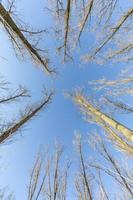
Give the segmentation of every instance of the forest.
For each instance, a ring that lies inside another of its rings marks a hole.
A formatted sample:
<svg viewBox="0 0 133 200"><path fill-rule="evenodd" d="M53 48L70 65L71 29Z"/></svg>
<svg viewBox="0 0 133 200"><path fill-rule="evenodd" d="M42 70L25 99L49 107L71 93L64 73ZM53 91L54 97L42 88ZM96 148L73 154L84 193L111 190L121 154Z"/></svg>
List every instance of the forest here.
<svg viewBox="0 0 133 200"><path fill-rule="evenodd" d="M133 97L133 0L127 0L16 0L0 0L0 36L1 40L0 53L0 141L0 200L133 200Z"/></svg>

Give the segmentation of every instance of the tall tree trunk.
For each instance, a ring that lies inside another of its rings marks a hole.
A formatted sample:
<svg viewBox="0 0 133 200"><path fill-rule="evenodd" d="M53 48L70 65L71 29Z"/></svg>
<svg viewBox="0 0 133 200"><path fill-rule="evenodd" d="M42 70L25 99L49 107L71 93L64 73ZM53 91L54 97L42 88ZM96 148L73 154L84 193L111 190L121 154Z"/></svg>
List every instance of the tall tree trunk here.
<svg viewBox="0 0 133 200"><path fill-rule="evenodd" d="M2 19L3 25L8 29L12 31L19 39L24 46L28 51L33 58L34 60L34 58L42 65L43 65L47 73L48 71L48 73L52 72L48 67L47 59L42 59L41 55L38 52L31 44L24 35L20 29L14 21L7 10L4 7L0 2L0 15Z"/></svg>
<svg viewBox="0 0 133 200"><path fill-rule="evenodd" d="M128 128L122 124L110 117L101 111L96 108L90 103L80 94L78 94L73 97L73 98L76 104L78 104L85 113L89 113L88 114L97 118L100 120L101 120L107 125L113 128L124 136L125 136L125 138L129 141L133 141L133 131Z"/></svg>

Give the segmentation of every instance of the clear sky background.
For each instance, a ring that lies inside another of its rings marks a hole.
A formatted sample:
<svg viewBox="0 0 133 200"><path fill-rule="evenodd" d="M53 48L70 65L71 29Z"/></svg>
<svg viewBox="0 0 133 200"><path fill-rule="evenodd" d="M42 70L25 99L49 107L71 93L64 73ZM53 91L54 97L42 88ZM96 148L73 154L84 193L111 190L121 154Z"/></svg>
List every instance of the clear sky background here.
<svg viewBox="0 0 133 200"><path fill-rule="evenodd" d="M0 186L8 186L10 191L14 192L17 200L22 200L26 199L27 190L26 185L28 185L29 176L29 172L32 167L35 155L39 148L48 144L53 149L55 138L59 139L65 146L66 156L74 158L73 144L74 134L75 130L79 130L85 136L90 133L95 128L94 125L86 123L82 118L77 108L70 99L64 97L64 92L73 90L78 87L83 87L88 94L91 95L92 91L88 83L89 81L99 79L104 76L111 79L115 79L121 68L121 64L114 67L102 66L102 67L95 64L89 64L82 68L80 66L79 61L77 58L73 64L69 62L63 65L61 63L60 58L55 51L55 43L52 37L46 37L43 42L42 46L47 47L50 49L51 64L57 68L59 72L59 75L52 77L47 76L40 68L35 67L33 63L29 60L22 62L16 58L11 45L6 34L1 27L0 32L0 56L4 57L5 59L0 58L0 72L4 77L7 80L11 82L11 88L16 88L18 84L24 85L26 87L31 91L32 97L29 101L27 98L23 104L23 100L15 106L11 104L13 108L7 108L5 105L1 106L1 111L0 116L3 121L3 117L10 116L13 118L24 106L28 102L35 102L40 99L43 93L43 86L50 88L55 90L55 94L52 102L47 109L40 113L38 117L34 119L26 125L22 131L22 134L15 135L14 140L11 144L2 146L0 148L0 162L1 166L0 171L1 175L0 182ZM46 2L43 0L20 0L15 2L18 13L21 13L22 19L35 27L41 28L42 27L47 27L51 21L50 17L47 16L44 11L44 7L46 7ZM125 115L123 116L115 116L128 127L133 128L131 115L128 119ZM83 43L86 42L86 35L83 38ZM128 99L129 103L132 100ZM72 193L73 198L71 200L75 198Z"/></svg>

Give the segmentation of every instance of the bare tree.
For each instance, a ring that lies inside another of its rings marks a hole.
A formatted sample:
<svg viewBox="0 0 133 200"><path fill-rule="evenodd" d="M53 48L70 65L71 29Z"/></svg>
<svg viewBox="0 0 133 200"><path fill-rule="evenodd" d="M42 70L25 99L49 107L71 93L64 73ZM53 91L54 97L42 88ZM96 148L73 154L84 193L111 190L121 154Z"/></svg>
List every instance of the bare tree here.
<svg viewBox="0 0 133 200"><path fill-rule="evenodd" d="M78 34L78 38L77 36L78 40L79 41L85 26L91 13L91 11L93 7L94 0L92 0L88 2L88 5L84 12L85 12L85 13L80 25L80 29Z"/></svg>
<svg viewBox="0 0 133 200"><path fill-rule="evenodd" d="M56 0L54 3L56 2L56 3L53 9L55 9L52 11L56 14L54 14L55 17L57 12L57 16L56 20L58 25L55 31L57 35L57 38L60 38L61 42L61 44L57 49L59 53L63 48L63 61L65 62L67 58L71 58L71 56L69 54L70 45L69 36L71 30L70 26L71 12L73 4L73 1L71 0L67 0L65 4L65 2L61 0L61 1ZM54 24L56 23L55 21ZM60 25L61 24L63 25ZM54 26L55 28L55 25Z"/></svg>
<svg viewBox="0 0 133 200"><path fill-rule="evenodd" d="M47 73L49 73L53 72L50 68L49 70L48 62L48 58L43 58L43 55L42 57L41 52L45 52L44 50L40 49L38 45L38 41L33 44L30 42L30 38L29 40L26 35L33 36L42 34L45 31L43 30L37 30L39 31L30 30L28 27L20 26L15 21L12 16L12 9L14 2L13 0L10 4L9 10L8 10L4 7L2 3L0 3L0 21L4 28L4 29L8 35L11 42L15 51L18 51L21 56L23 56L23 49L27 51L31 57L33 61L34 61L37 63L42 65Z"/></svg>
<svg viewBox="0 0 133 200"><path fill-rule="evenodd" d="M28 188L28 200L31 200L36 199L34 200L45 198L51 200L66 200L67 194L67 186L68 172L70 165L69 161L65 163L67 164L63 164L63 169L60 165L60 163L62 159L63 147L58 145L57 144L54 153L50 155L47 151L44 155L43 155L39 153L37 156L36 160L31 173L30 180Z"/></svg>
<svg viewBox="0 0 133 200"><path fill-rule="evenodd" d="M79 134L76 134L76 147L78 147L78 153L79 157L83 157L83 155L85 155L87 159L80 160L80 164L85 166L85 175L82 170L82 166L80 169L76 175L76 181L75 183L77 194L78 199L89 199L89 196L87 196L87 189L85 189L86 185L86 181L83 180L86 179L89 185L89 188L91 188L91 198L94 199L106 200L113 199L113 194L114 196L116 191L117 193L116 199L119 199L118 194L118 190L122 194L120 198L122 199L128 199L132 198L133 194L133 183L132 179L133 173L132 175L132 170L130 167L130 162L128 162L127 157L123 156L125 154L121 154L121 152L115 152L115 155L111 153L111 145L109 145L107 143L104 139L103 137L99 136L99 134L96 134L88 137L88 141L89 145L88 148L88 152L86 146L87 144ZM112 191L108 188L106 180L107 181L111 184L112 188L114 184L117 189L116 190ZM90 149L94 154L94 156L90 155L89 156ZM121 158L125 159L122 162ZM92 190L92 187L96 189ZM107 149L107 145L110 147L108 148ZM119 154L119 157L115 157L118 156ZM83 165L82 164L83 161Z"/></svg>
<svg viewBox="0 0 133 200"><path fill-rule="evenodd" d="M104 47L106 45L111 41L116 34L121 28L126 21L131 17L132 17L133 13L133 8L131 8L123 15L122 16L118 22L117 23L117 24L113 29L112 33L108 36L107 37L102 43L101 41L101 44L96 48L92 54L88 56L88 59L86 55L85 58L86 59L90 60L95 58L95 57Z"/></svg>
<svg viewBox="0 0 133 200"><path fill-rule="evenodd" d="M105 101L113 107L114 107L114 109L118 112L119 111L123 113L127 113L125 114L129 113L133 113L133 107L120 101L115 100L117 101L112 101L114 100L107 98L109 97L105 97Z"/></svg>
<svg viewBox="0 0 133 200"><path fill-rule="evenodd" d="M69 25L70 15L71 9L70 11L71 7L71 0L67 0L67 5L66 14L66 18L65 22L66 20L65 24L66 22L65 31L64 44L64 60L65 60L67 52L67 45L68 37Z"/></svg>
<svg viewBox="0 0 133 200"><path fill-rule="evenodd" d="M87 200L92 200L93 198L92 193L93 195L90 182L90 176L88 174L88 169L87 171L86 166L83 154L82 145L81 137L78 134L75 141L76 143L76 147L78 152L80 165L80 169L78 173L77 175L76 173L75 184L77 195L77 199L80 200L82 199Z"/></svg>
<svg viewBox="0 0 133 200"><path fill-rule="evenodd" d="M0 144L2 144L6 142L8 140L12 139L12 136L22 128L29 120L33 118L44 108L51 102L53 96L53 92L45 92L44 96L41 101L38 102L30 106L31 105L27 105L27 106L23 112L21 111L19 115L13 120L9 122L7 121L9 120L7 116L6 123L0 124ZM1 85L1 90L0 105L7 105L20 100L26 97L30 97L28 90L21 86L17 89L13 91L12 89L12 92L9 88L9 86L8 82L2 80Z"/></svg>
<svg viewBox="0 0 133 200"><path fill-rule="evenodd" d="M80 92L76 92L72 97L74 101L80 108L82 113L86 115L88 121L90 120L102 127L109 136L109 140L110 138L120 149L125 151L130 154L132 154L133 152L132 140L133 136L133 131L128 128L114 119L103 112L97 107L87 100Z"/></svg>
<svg viewBox="0 0 133 200"><path fill-rule="evenodd" d="M104 160L105 163L106 161L107 166L104 164L96 162L92 162L88 165L92 168L96 169L98 172L99 173L103 172L109 178L111 178L112 177L117 186L121 188L121 190L123 193L123 200L126 196L126 199L131 198L133 197L133 190L132 185L133 187L132 177L133 175L128 162L124 165L125 159L123 162L118 159L112 154L107 146L101 137L98 136L97 138L95 135L95 142L96 146L95 147L97 151ZM103 183L104 188L106 188L105 183ZM109 196L105 199L108 199L110 195L106 195ZM122 156L123 159L123 155L119 155ZM101 179L101 174L100 177ZM94 140L94 137L93 138Z"/></svg>
<svg viewBox="0 0 133 200"><path fill-rule="evenodd" d="M64 57L69 56L67 57L72 57L72 53L81 37L86 28L86 32L85 36L87 36L88 40L88 45L91 49L95 49L90 53L82 56L83 60L87 62L91 60L96 61L96 56L102 52L102 56L99 56L101 60L111 60L115 59L118 61L123 61L124 57L126 61L132 60L132 21L133 9L130 5L125 8L121 9L122 1L114 0L91 0L83 1L85 0L77 1L78 0L72 1L68 1L66 2L62 0L60 1L57 0L54 7L53 12L58 13L58 18L56 18L56 22L58 22L58 29L56 33L58 32L58 38L62 41L63 39L63 44L57 49L59 50L64 49ZM89 42L89 38L93 39L91 35L92 31L94 36L94 40L97 41L95 46L93 48L92 43ZM116 48L111 48L107 45L111 42ZM91 20L91 26L89 23L89 31L88 29L87 22ZM106 48L106 52L102 51ZM129 35L128 40L126 35ZM118 15L118 19L117 20L116 15ZM60 19L64 19L61 22ZM54 22L54 28L55 26L55 20ZM125 55L128 55L126 59Z"/></svg>
<svg viewBox="0 0 133 200"><path fill-rule="evenodd" d="M30 106L28 106L28 107L24 112L19 115L21 116L18 116L18 120L14 120L3 127L1 127L0 140L0 144L4 143L5 142L13 136L13 134L14 134L18 131L31 119L36 116L39 112L40 111L44 108L47 107L47 106L51 101L53 94L54 93L51 93L45 96L44 97L41 102L34 104L36 105Z"/></svg>

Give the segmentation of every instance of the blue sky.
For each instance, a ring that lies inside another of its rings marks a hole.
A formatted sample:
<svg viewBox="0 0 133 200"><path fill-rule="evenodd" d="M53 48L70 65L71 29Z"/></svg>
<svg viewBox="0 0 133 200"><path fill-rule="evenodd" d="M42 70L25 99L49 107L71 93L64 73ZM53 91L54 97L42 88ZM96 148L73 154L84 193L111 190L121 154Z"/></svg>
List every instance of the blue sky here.
<svg viewBox="0 0 133 200"><path fill-rule="evenodd" d="M22 133L14 137L14 142L9 145L1 146L0 153L1 158L0 161L2 168L0 168L1 174L0 185L9 187L9 190L14 192L17 199L21 200L25 199L26 193L26 184L28 184L28 174L33 164L36 152L38 151L40 147L48 144L52 148L54 144L54 140L57 138L66 146L66 155L73 158L75 154L73 150L73 146L72 142L74 138L74 131L79 129L84 136L93 130L94 126L85 122L82 118L77 108L72 101L64 96L64 92L73 90L78 87L83 87L88 94L91 95L92 91L88 83L89 81L99 79L105 76L108 78L116 77L121 67L120 65L114 68L106 66L102 67L95 64L88 65L81 69L78 58L73 64L69 62L63 65L60 62L60 57L56 55L55 48L55 42L49 37L44 40L44 46L46 45L50 50L50 54L53 65L58 67L59 75L52 77L48 76L39 68L35 67L33 63L29 60L22 62L17 60L7 36L4 31L0 29L0 35L2 43L0 47L0 55L6 59L0 58L0 71L6 80L11 81L11 87L14 88L19 84L23 85L31 91L32 97L30 100L26 100L9 109L4 106L2 108L5 118L7 114L12 117L18 113L19 109L22 109L27 102L34 102L40 99L42 95L43 87L50 88L55 90L55 94L52 102L47 109L40 113L38 117L29 122L23 130ZM52 20L45 14L43 9L46 5L44 0L33 1L19 0L16 5L19 13L21 11L23 20L36 27L47 27ZM131 128L133 128L131 119L128 115L128 121L124 114L124 116L119 117L119 119ZM87 38L83 37L83 42L85 42Z"/></svg>

